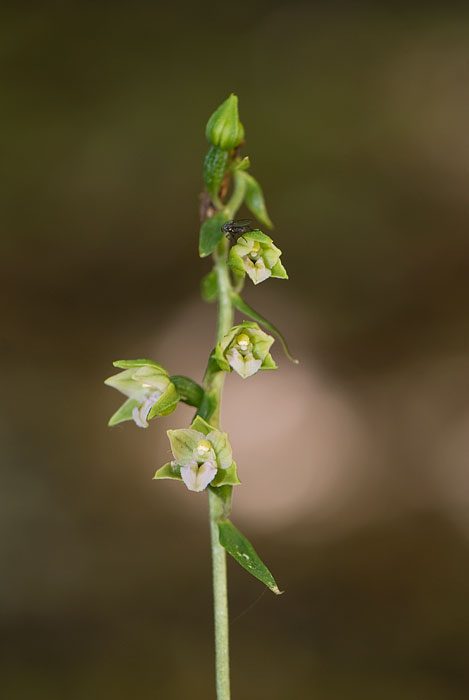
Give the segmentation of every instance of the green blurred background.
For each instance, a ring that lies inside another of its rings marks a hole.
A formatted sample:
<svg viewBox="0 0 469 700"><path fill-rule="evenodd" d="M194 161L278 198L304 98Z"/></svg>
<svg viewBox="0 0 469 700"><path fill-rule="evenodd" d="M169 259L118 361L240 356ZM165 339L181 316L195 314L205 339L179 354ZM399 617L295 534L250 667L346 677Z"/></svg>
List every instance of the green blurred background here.
<svg viewBox="0 0 469 700"><path fill-rule="evenodd" d="M286 593L277 599L232 562L229 566L233 699L461 700L468 697L469 373L467 307L469 288L468 192L469 156L469 12L463 4L394 3L390 5L258 1L207 5L116 2L4 3L0 28L2 64L1 311L0 349L3 366L0 621L3 647L0 662L2 695L6 700L214 698L210 564L206 499L172 483L152 483L153 473L167 458L166 428L187 425L192 415L186 407L142 431L127 423L110 431L105 424L121 399L102 384L116 359L143 356L200 380L213 337L215 310L198 300L199 279L210 265L197 257L198 209L206 118L230 92L238 93L253 174L261 181L290 278L247 287L246 299L285 330L301 365L291 366L273 346L280 370L245 381L229 377L222 424L230 432L243 484L235 494L233 520L250 538Z"/></svg>

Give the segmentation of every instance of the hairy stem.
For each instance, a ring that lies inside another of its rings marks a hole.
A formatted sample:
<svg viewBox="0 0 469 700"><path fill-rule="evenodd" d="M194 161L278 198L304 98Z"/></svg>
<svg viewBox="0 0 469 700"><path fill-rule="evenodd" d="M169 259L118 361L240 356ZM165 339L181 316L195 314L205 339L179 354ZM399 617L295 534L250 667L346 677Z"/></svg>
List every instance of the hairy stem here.
<svg viewBox="0 0 469 700"><path fill-rule="evenodd" d="M217 700L230 700L229 655L229 632L226 564L226 551L219 543L218 528L218 521L224 517L223 502L214 490L209 489L209 502L213 579L214 601L216 676ZM232 290L227 263L228 245L226 240L222 240L214 256L218 287L218 315L216 343L229 331L233 324L234 310L232 302ZM207 384L206 388L216 392L216 408L210 422L218 429L220 425L220 408L225 372L219 371L206 377Z"/></svg>
<svg viewBox="0 0 469 700"><path fill-rule="evenodd" d="M230 700L229 638L228 599L227 590L226 561L226 551L219 543L218 522L223 516L223 503L214 491L209 490L209 502L213 579L214 603L215 651L217 700Z"/></svg>

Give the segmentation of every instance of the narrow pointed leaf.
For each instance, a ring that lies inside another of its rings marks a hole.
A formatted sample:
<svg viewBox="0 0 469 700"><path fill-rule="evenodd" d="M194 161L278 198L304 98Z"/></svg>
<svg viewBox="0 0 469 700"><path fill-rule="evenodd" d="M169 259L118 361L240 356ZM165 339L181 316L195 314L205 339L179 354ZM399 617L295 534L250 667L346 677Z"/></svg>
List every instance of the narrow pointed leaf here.
<svg viewBox="0 0 469 700"><path fill-rule="evenodd" d="M278 338L286 355L293 363L298 364L299 360L295 359L292 355L288 347L286 340L279 330L271 323L252 308L237 294L233 294L231 298L234 305L237 309L262 325L274 335Z"/></svg>
<svg viewBox="0 0 469 700"><path fill-rule="evenodd" d="M266 207L262 189L256 179L251 175L247 173L243 173L246 180L246 188L245 201L247 206L258 220L269 229L273 229L273 224L268 214Z"/></svg>
<svg viewBox="0 0 469 700"><path fill-rule="evenodd" d="M245 537L229 520L225 520L218 523L219 537L220 543L236 561L250 573L257 578L263 583L273 592L278 595L282 593L279 589L272 575L260 558L249 541Z"/></svg>

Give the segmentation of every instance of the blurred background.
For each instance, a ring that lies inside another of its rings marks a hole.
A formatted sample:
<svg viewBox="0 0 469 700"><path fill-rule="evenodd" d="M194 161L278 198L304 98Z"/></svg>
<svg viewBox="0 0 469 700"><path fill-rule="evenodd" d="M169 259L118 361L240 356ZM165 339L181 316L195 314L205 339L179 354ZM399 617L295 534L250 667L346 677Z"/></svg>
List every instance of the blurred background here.
<svg viewBox="0 0 469 700"><path fill-rule="evenodd" d="M206 498L172 482L151 482L155 469L168 459L167 428L187 426L193 411L184 406L144 431L129 422L109 430L107 420L122 402L119 394L103 385L114 360L149 356L173 372L200 380L213 339L215 309L199 300L199 279L210 267L197 256L198 208L207 117L232 92L238 93L253 173L262 184L290 280L246 286L246 300L285 331L300 366L291 365L274 345L279 372L227 379L222 422L230 433L243 485L235 492L233 521L251 540L286 594L278 599L234 563L229 561L233 698L242 699L460 700L469 695L469 587L469 373L467 303L469 288L468 190L469 160L469 11L463 4L393 3L391 8L359 4L265 1L209 5L116 1L112 3L4 3L0 25L2 65L1 309L0 350L2 359L0 533L2 569L0 603L2 697L8 700L214 699L210 557Z"/></svg>

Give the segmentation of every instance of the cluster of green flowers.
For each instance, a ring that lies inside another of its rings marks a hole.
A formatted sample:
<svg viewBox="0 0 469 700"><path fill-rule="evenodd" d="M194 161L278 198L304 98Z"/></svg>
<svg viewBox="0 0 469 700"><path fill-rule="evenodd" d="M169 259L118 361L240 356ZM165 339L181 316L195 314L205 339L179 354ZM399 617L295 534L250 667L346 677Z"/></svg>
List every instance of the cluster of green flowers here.
<svg viewBox="0 0 469 700"><path fill-rule="evenodd" d="M127 397L122 406L114 413L109 422L110 426L132 419L139 428L147 428L151 419L173 413L180 400L196 407L199 411L189 429L167 430L174 459L157 470L154 479L170 478L183 481L189 490L199 492L209 487L240 484L227 434L214 428L207 421L210 417L210 395L202 387L186 377L172 376L163 367L148 359L113 362L122 371L104 381ZM248 158L239 159L236 149L244 141L244 128L239 120L237 96L231 95L212 115L207 124L206 135L210 145L204 164L204 182L215 212L202 223L199 250L202 257L213 253L223 237L223 225L234 213L243 201L261 223L268 228L273 227L265 206L262 190L254 177L246 172L250 165ZM269 351L275 339L262 330L256 322L244 321L229 330L216 346L211 356L211 365L215 372L236 372L244 379L255 375L258 371L277 369ZM257 228L240 235L230 249L227 261L239 288L246 274L256 285L270 278L288 279L287 273L280 260L281 252L270 237ZM234 193L232 199L225 205L219 200L220 188L229 169L234 178ZM211 302L218 294L215 271L206 276L204 298ZM259 314L253 314L247 314L260 320ZM276 329L266 322L268 328Z"/></svg>
<svg viewBox="0 0 469 700"><path fill-rule="evenodd" d="M197 415L190 429L167 430L174 459L156 472L155 479L170 478L182 480L191 491L202 491L208 486L234 485L239 483L227 434L213 428L202 418ZM191 403L176 387L176 377L171 377L165 369L150 359L116 361L113 365L124 370L104 380L106 384L116 389L128 397L124 403L109 420L110 426L132 419L138 427L146 428L150 419L172 413L176 408L180 400ZM221 371L230 372L234 370L244 379L264 369L277 369L269 351L275 339L260 329L257 323L245 322L231 329L217 345L213 353L213 358Z"/></svg>

